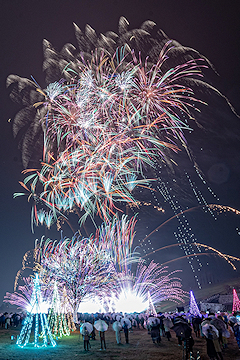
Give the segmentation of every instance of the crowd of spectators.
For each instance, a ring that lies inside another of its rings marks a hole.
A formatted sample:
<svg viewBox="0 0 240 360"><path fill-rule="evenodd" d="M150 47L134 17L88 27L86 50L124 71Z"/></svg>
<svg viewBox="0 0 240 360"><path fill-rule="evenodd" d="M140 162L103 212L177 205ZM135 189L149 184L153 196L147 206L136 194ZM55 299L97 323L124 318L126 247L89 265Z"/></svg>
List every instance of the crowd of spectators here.
<svg viewBox="0 0 240 360"><path fill-rule="evenodd" d="M121 332L124 336L126 345L131 341L131 336L128 335L136 329L145 330L150 335L153 343L160 346L163 336L170 342L174 332L177 338L178 345L184 349L186 359L189 359L194 347L194 338L205 338L206 342L206 348L209 360L223 360L222 352L228 347L228 339L232 333L235 337L240 350L240 314L216 313L205 313L195 316L189 313L179 312L173 313L165 313L151 314L147 313L133 314L111 313L79 314L78 321L78 327L87 322L93 325L93 333L83 335L85 343L84 348L89 343L89 339L96 340L96 333L94 327L94 323L99 319L104 321L111 328L116 332L116 341L118 345L122 345L121 338ZM0 328L6 328L17 327L24 323L25 313L11 313L5 312L0 314ZM103 330L100 337L102 349L106 349L105 334ZM117 326L113 325L117 322Z"/></svg>
<svg viewBox="0 0 240 360"><path fill-rule="evenodd" d="M26 315L22 313L15 313L9 312L11 313L5 312L4 313L0 313L0 328L4 328L7 329L10 327L18 327L23 321Z"/></svg>
<svg viewBox="0 0 240 360"><path fill-rule="evenodd" d="M80 324L87 322L94 324L95 320L102 319L110 326L126 318L132 323L127 330L127 326L122 326L120 332L124 332L127 344L129 341L128 333L138 329L146 330L151 337L153 343L157 345L161 344L162 337L166 337L169 342L172 339L171 330L175 332L179 346L182 346L184 353L184 358L189 359L193 351L194 343L194 333L196 339L201 337L206 339L206 348L209 359L214 360L224 359L222 353L228 346L228 339L233 332L240 350L240 315L236 314L220 313L203 313L197 316L187 313L181 312L179 313L160 313L153 315L145 313L137 314L108 313L104 314L80 314L79 319ZM119 345L119 334L116 333L116 340Z"/></svg>

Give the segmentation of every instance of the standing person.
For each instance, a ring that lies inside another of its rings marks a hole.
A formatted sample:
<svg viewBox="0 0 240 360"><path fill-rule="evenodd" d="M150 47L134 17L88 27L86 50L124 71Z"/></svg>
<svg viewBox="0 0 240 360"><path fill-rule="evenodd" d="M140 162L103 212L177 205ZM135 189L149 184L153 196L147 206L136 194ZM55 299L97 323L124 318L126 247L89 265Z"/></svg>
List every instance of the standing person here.
<svg viewBox="0 0 240 360"><path fill-rule="evenodd" d="M216 317L218 318L213 318L210 323L218 330L219 334L219 340L218 338L219 343L223 344L222 332L226 329L226 326L221 316Z"/></svg>
<svg viewBox="0 0 240 360"><path fill-rule="evenodd" d="M219 315L218 316L217 318L221 328L219 331L219 342L220 340L224 349L227 348L228 339L227 339L230 335L227 329L227 326L225 322L223 317ZM217 324L215 326L218 330Z"/></svg>
<svg viewBox="0 0 240 360"><path fill-rule="evenodd" d="M9 315L7 315L5 321L5 329L8 329L10 326L10 319Z"/></svg>
<svg viewBox="0 0 240 360"><path fill-rule="evenodd" d="M121 336L120 329L117 329L115 333L116 333L116 338L117 344L121 344Z"/></svg>
<svg viewBox="0 0 240 360"><path fill-rule="evenodd" d="M169 318L164 318L163 321L164 328L165 334L168 340L169 342L171 337L170 329L173 325L172 320Z"/></svg>
<svg viewBox="0 0 240 360"><path fill-rule="evenodd" d="M235 323L231 323L230 321L230 326L231 324L236 340L239 348L240 350L240 326L237 322Z"/></svg>
<svg viewBox="0 0 240 360"><path fill-rule="evenodd" d="M99 350L106 350L105 334L105 331L99 331L100 340L101 344L101 349Z"/></svg>
<svg viewBox="0 0 240 360"><path fill-rule="evenodd" d="M213 330L212 332L210 328L209 329L208 327L206 336L207 346L207 353L210 359L211 360L218 359L218 358L213 341Z"/></svg>
<svg viewBox="0 0 240 360"><path fill-rule="evenodd" d="M116 339L117 344L121 344L121 332L120 334L121 328L121 323L119 321L115 321L113 325L113 330L115 331Z"/></svg>
<svg viewBox="0 0 240 360"><path fill-rule="evenodd" d="M163 322L163 318L165 317L161 316L160 319L160 335L165 336L165 330Z"/></svg>
<svg viewBox="0 0 240 360"><path fill-rule="evenodd" d="M5 325L5 318L4 314L1 314L0 319L0 323L3 328Z"/></svg>
<svg viewBox="0 0 240 360"><path fill-rule="evenodd" d="M217 358L223 360L223 358L220 345L219 338L219 332L217 335L217 332L214 332L212 326L209 326L210 331L212 332L213 342L215 349L215 350L217 354Z"/></svg>
<svg viewBox="0 0 240 360"><path fill-rule="evenodd" d="M155 320L156 328L157 342L159 345L161 341L160 328L160 322L159 324L157 320Z"/></svg>
<svg viewBox="0 0 240 360"><path fill-rule="evenodd" d="M90 347L89 338L89 333L87 329L86 328L85 326L83 334L84 348L85 351L89 351L89 345Z"/></svg>
<svg viewBox="0 0 240 360"><path fill-rule="evenodd" d="M140 319L140 322L142 329L145 329L144 324L144 320L143 315Z"/></svg>
<svg viewBox="0 0 240 360"><path fill-rule="evenodd" d="M96 335L94 326L93 325L93 330L91 334L91 336L92 340L96 340ZM92 324L93 324L93 323L92 322Z"/></svg>
<svg viewBox="0 0 240 360"><path fill-rule="evenodd" d="M230 336L230 334L228 330L227 331L227 327L222 333L223 347L223 349L226 349L228 346L228 339Z"/></svg>
<svg viewBox="0 0 240 360"><path fill-rule="evenodd" d="M191 351L192 353L193 351L193 349L194 341L192 337L192 336L185 338L184 341L184 346L186 350L186 360L189 359Z"/></svg>
<svg viewBox="0 0 240 360"><path fill-rule="evenodd" d="M194 318L193 317L192 323L193 327L196 337L200 337L200 325L202 321L200 317L198 316Z"/></svg>
<svg viewBox="0 0 240 360"><path fill-rule="evenodd" d="M161 340L160 333L160 325L156 319L154 323L153 322L150 328L151 329L150 331L153 343L157 343L156 342L159 344Z"/></svg>
<svg viewBox="0 0 240 360"><path fill-rule="evenodd" d="M127 325L125 321L124 320L123 327L123 332L124 330L126 344L130 343L129 342L129 330Z"/></svg>
<svg viewBox="0 0 240 360"><path fill-rule="evenodd" d="M136 318L137 326L139 330L139 328L140 320L138 315L137 314Z"/></svg>

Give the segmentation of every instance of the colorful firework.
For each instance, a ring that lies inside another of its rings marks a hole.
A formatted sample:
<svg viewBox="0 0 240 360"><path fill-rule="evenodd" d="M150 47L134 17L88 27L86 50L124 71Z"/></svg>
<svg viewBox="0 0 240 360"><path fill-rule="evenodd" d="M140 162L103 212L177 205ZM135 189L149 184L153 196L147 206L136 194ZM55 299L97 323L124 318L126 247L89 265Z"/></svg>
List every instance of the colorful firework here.
<svg viewBox="0 0 240 360"><path fill-rule="evenodd" d="M113 301L116 311L123 311L132 312L137 311L141 312L147 309L148 305L149 295L153 304L159 304L163 301L172 301L178 303L183 302L186 294L182 289L181 279L171 275L181 271L179 270L168 273L167 268L160 265L152 261L148 266L144 264L143 260L139 260L136 271L128 274L129 275L118 274L117 287L118 296L114 296Z"/></svg>
<svg viewBox="0 0 240 360"><path fill-rule="evenodd" d="M24 284L25 285L21 285L18 287L18 291L15 291L12 293L7 292L4 298L3 302L6 302L16 306L21 309L27 310L30 304L33 290L33 279L29 277L27 278L23 278Z"/></svg>
<svg viewBox="0 0 240 360"><path fill-rule="evenodd" d="M196 239L187 235L188 222L185 218L184 212L171 197L170 189L162 179L161 170L162 162L170 167L176 163L174 154L185 148L190 156L184 133L190 129L190 122L204 103L196 96L197 88L223 97L219 92L205 81L204 68L211 65L208 60L192 49L186 48L175 42L169 40L163 32L159 32L154 36L152 30L155 25L152 21L145 22L140 29L129 31L127 19L121 18L119 24L119 36L110 32L98 39L94 30L87 26L85 36L75 24L75 28L80 53L75 56L72 45L66 44L59 55L48 42L44 40L44 69L46 73L46 88L42 89L36 82L13 76L8 76L7 85L17 85L18 89L12 97L20 96L22 103L29 105L17 114L14 120L13 128L15 137L26 123L30 124L21 144L24 165L27 169L32 155L32 149L41 148L41 166L38 161L33 169L25 170L26 177L21 184L33 201L32 214L32 222L43 224L50 228L54 221L74 210L81 210L79 216L81 226L88 216L93 219L97 214L108 223L124 202L133 207L138 206L135 189L142 187L151 187L150 179L146 175L150 166L155 172L153 178L158 180L157 190L170 205L179 222L178 230L174 234L187 257L194 253L193 243ZM213 213L200 191L196 190L192 181L186 173L190 185L196 197L212 215ZM30 91L31 95L26 102L26 92ZM201 179L201 175L195 163L194 167ZM191 268L194 273L196 267L191 263ZM199 261L198 270L203 265ZM195 277L200 288L199 278ZM18 192L15 196L24 195ZM41 208L47 206L48 211ZM57 79L53 76L58 73Z"/></svg>
<svg viewBox="0 0 240 360"><path fill-rule="evenodd" d="M15 76L10 76L7 83L21 83L21 88L29 87L37 93L32 104L36 112L35 118L36 128L41 129L43 135L43 161L40 169L27 169L28 174L22 185L30 194L34 201L34 215L36 224L44 222L49 227L58 216L77 207L83 212L81 223L89 216L93 218L96 214L108 221L118 208L117 203L125 202L135 206L136 200L132 192L134 188L149 184L149 179L143 178L144 169L149 166L154 167L154 160L169 162L169 148L174 152L187 148L184 131L190 129L187 123L187 118L192 120L197 110L196 104L204 102L195 98L193 89L203 76L202 70L209 65L205 58L197 56L173 66L169 62L171 55L179 50L173 42L165 38L159 49L158 55L151 54L147 57L141 53L137 58L138 49L131 46L118 47L109 51L96 47L95 51L72 58L70 62L54 60L55 65L62 71L61 80L50 82L44 90L34 81L28 81ZM54 50L46 43L44 68L50 67L49 54ZM43 204L52 210L48 213L37 210L37 203ZM19 129L19 115L14 123L16 134ZM140 38L147 34L142 31L137 31ZM79 30L76 26L76 33L79 41ZM150 31L152 23L147 22L148 26ZM15 196L24 195L18 192ZM126 21L121 17L121 23Z"/></svg>
<svg viewBox="0 0 240 360"><path fill-rule="evenodd" d="M136 224L136 216L129 219L126 215L122 215L121 220L116 214L110 223L103 223L102 226L97 229L95 236L95 241L96 245L108 253L113 264L116 272L127 275L131 269L132 264L139 262L139 255L137 249L133 249L133 243L135 235L134 229Z"/></svg>

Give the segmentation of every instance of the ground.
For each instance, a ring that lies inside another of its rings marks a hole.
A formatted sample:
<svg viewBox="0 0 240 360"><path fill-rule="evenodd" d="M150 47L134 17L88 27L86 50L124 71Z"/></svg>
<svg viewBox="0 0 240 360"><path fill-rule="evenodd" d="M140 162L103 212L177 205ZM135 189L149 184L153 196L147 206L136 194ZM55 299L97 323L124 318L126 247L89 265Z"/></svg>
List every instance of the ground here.
<svg viewBox="0 0 240 360"><path fill-rule="evenodd" d="M160 345L153 344L150 336L146 330L135 330L129 334L130 344L116 345L115 334L111 328L106 333L106 337L107 351L100 351L100 343L98 333L95 341L91 340L91 348L89 352L84 352L82 336L77 331L72 333L70 337L66 337L58 340L58 344L55 348L50 347L38 349L35 349L30 345L23 349L18 347L11 339L11 335L17 336L20 332L20 328L11 328L7 330L0 328L0 360L69 360L80 359L93 360L99 359L113 360L117 359L140 360L153 360L157 359L176 360L182 360L183 349L179 346L175 335L173 331L170 343L164 336ZM240 360L240 353L235 339L232 334L229 340L228 348L223 353L224 360ZM200 352L201 360L207 360L205 339L194 337L194 355L196 359L197 350ZM122 341L124 344L124 334L122 334Z"/></svg>

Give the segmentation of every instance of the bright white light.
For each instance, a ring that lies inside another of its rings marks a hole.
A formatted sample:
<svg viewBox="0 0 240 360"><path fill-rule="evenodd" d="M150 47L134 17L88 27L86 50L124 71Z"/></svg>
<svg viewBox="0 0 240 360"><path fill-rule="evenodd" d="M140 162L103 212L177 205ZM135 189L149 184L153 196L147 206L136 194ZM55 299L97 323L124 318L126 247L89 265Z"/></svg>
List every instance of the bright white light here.
<svg viewBox="0 0 240 360"><path fill-rule="evenodd" d="M32 313L34 314L39 313L43 313L47 314L48 312L49 307L50 309L50 304L48 302L44 302L44 301L39 304L37 304L33 305L29 304L26 309L27 311Z"/></svg>
<svg viewBox="0 0 240 360"><path fill-rule="evenodd" d="M96 297L95 298L87 299L81 302L79 306L78 311L80 313L93 313L100 312L100 313L104 312L103 309L103 305L100 299Z"/></svg>
<svg viewBox="0 0 240 360"><path fill-rule="evenodd" d="M117 312L130 313L137 312L139 313L145 311L148 307L148 302L144 301L143 297L140 296L133 292L129 289L125 290L122 290L118 298L114 301L115 303L115 311Z"/></svg>
<svg viewBox="0 0 240 360"><path fill-rule="evenodd" d="M148 307L148 301L144 301L144 298L138 295L130 289L122 290L118 297L114 295L110 298L102 300L97 297L93 298L86 299L79 304L78 312L83 313L91 313L100 312L100 313L108 311L113 312L132 313L137 312L139 313L145 311Z"/></svg>

